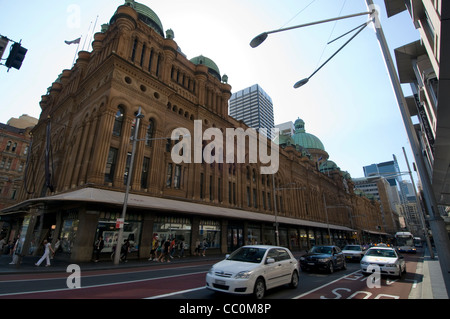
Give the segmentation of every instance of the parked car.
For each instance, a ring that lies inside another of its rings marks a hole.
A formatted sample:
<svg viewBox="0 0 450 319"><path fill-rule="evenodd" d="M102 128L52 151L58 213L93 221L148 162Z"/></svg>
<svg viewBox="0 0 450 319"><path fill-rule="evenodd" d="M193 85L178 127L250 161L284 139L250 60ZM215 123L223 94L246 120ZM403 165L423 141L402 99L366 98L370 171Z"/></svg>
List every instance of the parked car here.
<svg viewBox="0 0 450 319"><path fill-rule="evenodd" d="M300 266L303 271L307 271L311 269L318 270L325 270L330 273L333 273L335 269L346 269L346 262L345 257L340 248L336 246L313 246L310 250L306 255L300 257Z"/></svg>
<svg viewBox="0 0 450 319"><path fill-rule="evenodd" d="M406 263L403 256L399 254L397 250L393 248L387 247L373 247L368 249L366 253L360 263L362 274L367 275L379 270L381 274L394 276L400 278L404 272L406 274Z"/></svg>
<svg viewBox="0 0 450 319"><path fill-rule="evenodd" d="M288 284L293 288L297 288L299 281L298 262L288 248L266 245L250 245L241 247L226 257L226 259L213 265L206 276L206 288L218 292L222 292L236 294L252 294L258 299L262 299L268 289L283 285Z"/></svg>
<svg viewBox="0 0 450 319"><path fill-rule="evenodd" d="M342 250L343 253L347 261L357 261L359 262L363 257L365 253L365 249L360 245L346 245Z"/></svg>

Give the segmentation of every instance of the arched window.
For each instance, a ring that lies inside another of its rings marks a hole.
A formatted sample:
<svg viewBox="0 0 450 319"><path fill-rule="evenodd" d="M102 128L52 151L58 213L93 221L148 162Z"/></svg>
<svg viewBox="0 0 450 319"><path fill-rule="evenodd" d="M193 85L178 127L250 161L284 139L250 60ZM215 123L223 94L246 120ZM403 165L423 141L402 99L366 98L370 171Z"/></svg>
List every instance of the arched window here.
<svg viewBox="0 0 450 319"><path fill-rule="evenodd" d="M9 151L11 147L12 143L11 141L8 141L6 147L6 151Z"/></svg>
<svg viewBox="0 0 450 319"><path fill-rule="evenodd" d="M147 128L145 144L147 146L152 146L152 141L154 137L154 121L155 120L151 119L149 120L149 124Z"/></svg>
<svg viewBox="0 0 450 319"><path fill-rule="evenodd" d="M120 136L121 134L124 118L124 111L123 107L119 106L118 109L118 110L115 116L115 120L113 130L113 135L116 136Z"/></svg>

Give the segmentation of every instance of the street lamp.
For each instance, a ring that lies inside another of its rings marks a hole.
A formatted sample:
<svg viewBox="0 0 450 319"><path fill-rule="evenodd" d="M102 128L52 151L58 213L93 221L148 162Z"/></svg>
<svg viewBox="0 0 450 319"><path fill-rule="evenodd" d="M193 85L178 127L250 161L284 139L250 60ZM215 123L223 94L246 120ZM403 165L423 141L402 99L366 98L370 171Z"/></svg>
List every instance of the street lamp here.
<svg viewBox="0 0 450 319"><path fill-rule="evenodd" d="M264 42L267 38L269 34L290 30L323 23L345 19L363 15L371 15L376 12L373 10L370 12L365 12L334 18L313 22L285 28L264 32L252 39L249 45L253 48L258 46ZM371 19L365 23L354 29L346 33L347 34L359 28L359 30L346 42L328 59L307 78L302 79L294 84L294 88L298 88L308 83L309 79L315 74L327 63L339 52L352 40L369 24L373 21Z"/></svg>
<svg viewBox="0 0 450 319"><path fill-rule="evenodd" d="M130 165L127 178L126 189L124 197L123 210L122 209L121 221L119 224L119 231L118 238L115 251L114 262L115 265L118 265L120 261L121 245L123 238L123 230L125 219L127 207L130 185L132 177L134 160L137 140L139 128L140 119L145 116L141 113L141 108L140 106L136 115L136 120L134 133L132 147L132 152L130 161Z"/></svg>

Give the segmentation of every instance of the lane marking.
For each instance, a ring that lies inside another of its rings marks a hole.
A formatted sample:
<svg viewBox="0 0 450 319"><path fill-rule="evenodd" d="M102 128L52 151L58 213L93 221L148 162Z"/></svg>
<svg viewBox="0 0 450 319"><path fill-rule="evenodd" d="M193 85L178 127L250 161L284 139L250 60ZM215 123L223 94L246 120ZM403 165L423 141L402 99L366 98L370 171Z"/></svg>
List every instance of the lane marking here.
<svg viewBox="0 0 450 319"><path fill-rule="evenodd" d="M194 288L181 291L177 291L172 293L162 294L164 295L157 295L157 296L142 298L145 299L159 299L161 298L173 296L179 294L196 291L206 289L206 287L202 286L203 287Z"/></svg>
<svg viewBox="0 0 450 319"><path fill-rule="evenodd" d="M305 296L323 288L341 280L349 276L351 276L361 271L359 270L358 270L354 272L344 276L340 277L335 280L311 290L300 295L292 298L293 299L299 299Z"/></svg>

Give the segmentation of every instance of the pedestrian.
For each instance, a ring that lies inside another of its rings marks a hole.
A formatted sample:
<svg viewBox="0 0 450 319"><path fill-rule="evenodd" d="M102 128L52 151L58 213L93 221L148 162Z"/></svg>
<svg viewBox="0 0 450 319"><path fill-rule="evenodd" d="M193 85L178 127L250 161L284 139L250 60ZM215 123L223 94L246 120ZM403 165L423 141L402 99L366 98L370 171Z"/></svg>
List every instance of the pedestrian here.
<svg viewBox="0 0 450 319"><path fill-rule="evenodd" d="M39 266L44 260L45 258L46 262L46 267L50 266L50 257L49 259L50 251L53 253L54 253L54 251L51 246L51 242L50 244L47 240L44 240L43 244L45 249L44 252L44 253L37 263L34 265Z"/></svg>
<svg viewBox="0 0 450 319"><path fill-rule="evenodd" d="M98 262L99 260L100 253L101 251L104 247L104 241L102 236L99 236L99 237L95 243L94 246L95 262Z"/></svg>
<svg viewBox="0 0 450 319"><path fill-rule="evenodd" d="M8 264L17 264L18 262L18 254L16 254L17 247L18 249L20 235L18 235L16 239L12 244L11 242L10 249L10 254L12 257L12 261Z"/></svg>
<svg viewBox="0 0 450 319"><path fill-rule="evenodd" d="M127 262L127 255L130 249L130 244L128 239L127 238L121 248L121 261Z"/></svg>
<svg viewBox="0 0 450 319"><path fill-rule="evenodd" d="M197 239L195 245L194 256L200 255L200 252L201 244L199 239Z"/></svg>
<svg viewBox="0 0 450 319"><path fill-rule="evenodd" d="M184 251L185 247L184 249L185 243L184 245L184 240L180 240L179 242L178 251L179 251L178 256L179 258L184 257Z"/></svg>
<svg viewBox="0 0 450 319"><path fill-rule="evenodd" d="M208 244L206 240L205 238L202 244L202 256L205 256L206 255L206 251L209 245Z"/></svg>
<svg viewBox="0 0 450 319"><path fill-rule="evenodd" d="M174 254L176 250L176 242L174 237L170 243L170 258L173 259Z"/></svg>
<svg viewBox="0 0 450 319"><path fill-rule="evenodd" d="M147 260L152 261L157 261L158 259L158 252L159 242L158 235L155 235L153 238L152 243L152 247L150 253L150 258Z"/></svg>
<svg viewBox="0 0 450 319"><path fill-rule="evenodd" d="M57 251L58 252L59 251L61 242L60 243L60 238L58 237L56 242L55 243L54 253L52 254L51 258L52 260L55 256Z"/></svg>
<svg viewBox="0 0 450 319"><path fill-rule="evenodd" d="M170 262L170 253L171 241L168 239L167 239L164 244L164 255L166 256L164 256L167 262Z"/></svg>
<svg viewBox="0 0 450 319"><path fill-rule="evenodd" d="M0 255L4 254L3 253L4 248L6 245L6 241L4 237L2 237L0 241Z"/></svg>

